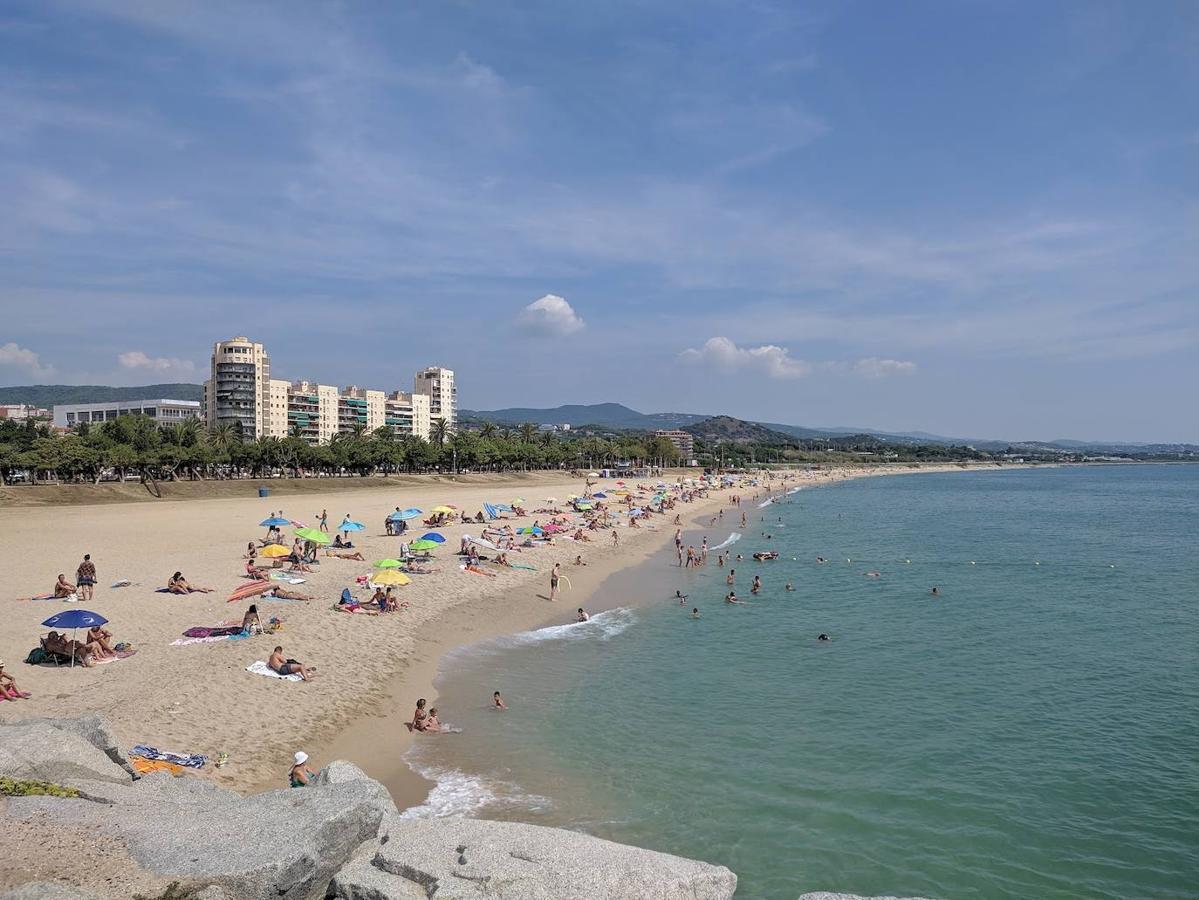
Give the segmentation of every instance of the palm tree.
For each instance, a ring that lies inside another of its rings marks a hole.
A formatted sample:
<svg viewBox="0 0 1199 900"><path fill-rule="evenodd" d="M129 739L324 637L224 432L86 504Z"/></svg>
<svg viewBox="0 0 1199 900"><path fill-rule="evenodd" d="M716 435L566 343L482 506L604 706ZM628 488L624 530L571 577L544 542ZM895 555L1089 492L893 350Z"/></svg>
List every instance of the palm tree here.
<svg viewBox="0 0 1199 900"><path fill-rule="evenodd" d="M439 417L432 420L430 430L430 442L434 444L439 448L443 447L450 432L449 426L447 422L444 418Z"/></svg>
<svg viewBox="0 0 1199 900"><path fill-rule="evenodd" d="M234 426L226 421L214 426L210 433L210 440L214 449L220 453L227 453L235 443L239 443L240 439Z"/></svg>
<svg viewBox="0 0 1199 900"><path fill-rule="evenodd" d="M547 431L540 435L540 442L544 447L549 448L555 445L557 439L556 434L552 431Z"/></svg>
<svg viewBox="0 0 1199 900"><path fill-rule="evenodd" d="M537 431L537 424L530 422L526 422L521 424L519 429L522 442L528 444L532 444Z"/></svg>
<svg viewBox="0 0 1199 900"><path fill-rule="evenodd" d="M504 425L500 430L500 436L506 440L511 439L514 433L513 429L509 425Z"/></svg>
<svg viewBox="0 0 1199 900"><path fill-rule="evenodd" d="M479 432L481 437L485 439L490 439L496 436L498 429L494 422L486 421L481 426Z"/></svg>

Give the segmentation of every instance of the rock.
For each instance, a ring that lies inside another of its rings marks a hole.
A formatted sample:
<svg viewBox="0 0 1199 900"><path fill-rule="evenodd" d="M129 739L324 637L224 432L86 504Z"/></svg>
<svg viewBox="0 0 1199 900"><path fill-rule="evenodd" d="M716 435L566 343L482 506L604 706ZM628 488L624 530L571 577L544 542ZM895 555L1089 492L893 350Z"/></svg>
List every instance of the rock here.
<svg viewBox="0 0 1199 900"><path fill-rule="evenodd" d="M97 895L69 885L51 882L31 882L0 895L0 900L99 900Z"/></svg>
<svg viewBox="0 0 1199 900"><path fill-rule="evenodd" d="M384 817L396 809L383 787L370 779L296 789L285 789L243 798L227 790L192 779L174 779L161 774L140 780L117 805L100 805L89 801L39 797L10 798L8 815L26 819L39 815L55 821L92 827L118 836L137 865L154 874L181 881L218 884L237 898L278 898L282 900L320 900L332 878L363 843L375 840Z"/></svg>
<svg viewBox="0 0 1199 900"><path fill-rule="evenodd" d="M195 893L190 900L237 900L239 899L219 885L210 885Z"/></svg>
<svg viewBox="0 0 1199 900"><path fill-rule="evenodd" d="M459 819L404 819L390 815L385 825L385 837L370 866L391 877L383 880L358 863L339 873L330 886L330 895L341 900L388 900L411 897L413 885L437 900L618 900L634 897L650 900L728 900L736 889L736 876L726 868L602 840L574 832L517 823Z"/></svg>
<svg viewBox="0 0 1199 900"><path fill-rule="evenodd" d="M127 784L131 782L130 775L103 750L71 728L61 727L52 720L40 719L0 725L0 775L21 779L46 781L61 784L76 780Z"/></svg>
<svg viewBox="0 0 1199 900"><path fill-rule="evenodd" d="M125 769L130 776L137 778L136 772L119 746L116 738L102 717L94 713L68 718L56 719L42 718L25 720L29 723L39 723L48 724L60 730L72 732L90 743L103 752L115 763Z"/></svg>

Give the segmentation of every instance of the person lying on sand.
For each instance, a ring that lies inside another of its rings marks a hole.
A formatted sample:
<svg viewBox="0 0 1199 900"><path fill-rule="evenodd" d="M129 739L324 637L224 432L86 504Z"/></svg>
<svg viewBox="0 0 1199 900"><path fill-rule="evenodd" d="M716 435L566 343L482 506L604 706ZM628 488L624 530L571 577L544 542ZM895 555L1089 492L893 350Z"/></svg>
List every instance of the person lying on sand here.
<svg viewBox="0 0 1199 900"><path fill-rule="evenodd" d="M348 552L339 552L332 550L326 550L326 556L329 556L341 559L357 561L364 561L364 557L360 551Z"/></svg>
<svg viewBox="0 0 1199 900"><path fill-rule="evenodd" d="M76 592L76 585L66 580L64 573L59 573L53 591L54 598L64 598Z"/></svg>
<svg viewBox="0 0 1199 900"><path fill-rule="evenodd" d="M286 588L276 586L270 591L263 595L265 596L288 600L310 601L315 598Z"/></svg>
<svg viewBox="0 0 1199 900"><path fill-rule="evenodd" d="M281 675L299 674L304 681L308 681L314 674L302 664L295 660L289 660L284 657L281 646L276 646L268 660L269 668Z"/></svg>
<svg viewBox="0 0 1199 900"><path fill-rule="evenodd" d="M167 583L167 590L172 593L179 594L188 594L194 592L199 592L206 593L211 592L215 589L190 585L180 571L176 571L170 578Z"/></svg>
<svg viewBox="0 0 1199 900"><path fill-rule="evenodd" d="M0 661L0 698L6 699L12 701L19 699L29 699L33 694L20 690L13 677L5 671L4 661Z"/></svg>

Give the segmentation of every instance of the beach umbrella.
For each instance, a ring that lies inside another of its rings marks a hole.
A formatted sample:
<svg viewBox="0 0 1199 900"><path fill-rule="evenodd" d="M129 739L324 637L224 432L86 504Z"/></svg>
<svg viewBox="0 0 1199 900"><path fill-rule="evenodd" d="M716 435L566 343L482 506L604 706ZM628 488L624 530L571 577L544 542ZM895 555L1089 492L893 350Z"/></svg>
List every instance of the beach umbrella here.
<svg viewBox="0 0 1199 900"><path fill-rule="evenodd" d="M447 539L440 534L435 532L429 532L421 536L419 540L426 541L431 541L438 544L444 543Z"/></svg>
<svg viewBox="0 0 1199 900"><path fill-rule="evenodd" d="M259 524L264 527L281 527L291 524L289 519L276 516L265 519Z"/></svg>
<svg viewBox="0 0 1199 900"><path fill-rule="evenodd" d="M518 528L516 533L521 534L536 535L540 535L544 533L540 527L536 526Z"/></svg>
<svg viewBox="0 0 1199 900"><path fill-rule="evenodd" d="M498 516L498 511L497 507L489 503L484 503L483 506L484 511L489 518L495 520Z"/></svg>
<svg viewBox="0 0 1199 900"><path fill-rule="evenodd" d="M422 510L415 508L407 508L399 512L393 512L389 518L393 520L406 520L414 518L422 514Z"/></svg>
<svg viewBox="0 0 1199 900"><path fill-rule="evenodd" d="M314 528L300 528L295 530L295 535L303 539L319 545L327 544L331 542L330 536L326 533Z"/></svg>
<svg viewBox="0 0 1199 900"><path fill-rule="evenodd" d="M285 557L289 556L291 552L289 548L280 544L272 544L265 547L261 550L259 555L263 557L272 559Z"/></svg>
<svg viewBox="0 0 1199 900"><path fill-rule="evenodd" d="M419 539L409 544L410 550L421 551L426 551L436 549L439 545L431 540Z"/></svg>
<svg viewBox="0 0 1199 900"><path fill-rule="evenodd" d="M82 609L75 608L53 615L42 623L43 627L55 629L72 629L72 642L74 642L78 627L88 628L98 625L106 624L108 620L97 613ZM72 643L71 668L74 663L74 652Z"/></svg>
<svg viewBox="0 0 1199 900"><path fill-rule="evenodd" d="M380 585L408 585L411 581L409 576L394 569L387 569L373 575L370 580L373 584Z"/></svg>
<svg viewBox="0 0 1199 900"><path fill-rule="evenodd" d="M518 497L512 501L512 505L515 506L523 504L526 499Z"/></svg>
<svg viewBox="0 0 1199 900"><path fill-rule="evenodd" d="M391 558L387 559L381 560L373 564L375 568L384 569L395 568L399 568L403 566L403 561L396 559Z"/></svg>
<svg viewBox="0 0 1199 900"><path fill-rule="evenodd" d="M602 492L598 492L592 495L595 499L606 499L606 494Z"/></svg>
<svg viewBox="0 0 1199 900"><path fill-rule="evenodd" d="M454 508L447 505L440 505L433 508L431 512L438 513L447 514L451 514L454 512Z"/></svg>
<svg viewBox="0 0 1199 900"><path fill-rule="evenodd" d="M347 519L344 519L338 527L338 530L343 532L354 531L360 531L365 530L365 525L359 522Z"/></svg>

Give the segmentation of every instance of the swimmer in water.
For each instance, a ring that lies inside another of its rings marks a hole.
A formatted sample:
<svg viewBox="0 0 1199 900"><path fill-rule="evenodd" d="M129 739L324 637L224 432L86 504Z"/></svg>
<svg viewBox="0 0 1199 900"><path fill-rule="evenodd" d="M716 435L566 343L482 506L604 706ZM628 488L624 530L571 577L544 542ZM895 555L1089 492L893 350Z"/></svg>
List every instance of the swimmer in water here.
<svg viewBox="0 0 1199 900"><path fill-rule="evenodd" d="M577 621L581 623L589 621L590 617L588 613L581 606L577 611Z"/></svg>
<svg viewBox="0 0 1199 900"><path fill-rule="evenodd" d="M762 586L759 576L755 575L752 584L751 589L751 593L756 594L760 591Z"/></svg>
<svg viewBox="0 0 1199 900"><path fill-rule="evenodd" d="M871 578L877 578L881 577L881 573L874 571L867 571L864 575Z"/></svg>
<svg viewBox="0 0 1199 900"><path fill-rule="evenodd" d="M790 592L794 591L794 588L791 582L788 581L785 585L785 591Z"/></svg>
<svg viewBox="0 0 1199 900"><path fill-rule="evenodd" d="M825 633L821 633L816 640L820 641L827 642L831 640L829 636Z"/></svg>
<svg viewBox="0 0 1199 900"><path fill-rule="evenodd" d="M682 594L680 590L676 590L675 599L679 600L680 605L684 605L687 598L687 596Z"/></svg>
<svg viewBox="0 0 1199 900"><path fill-rule="evenodd" d="M730 586L734 584L735 578L735 569L730 569L728 574L726 577L726 584Z"/></svg>
<svg viewBox="0 0 1199 900"><path fill-rule="evenodd" d="M693 608L691 613L691 617L696 619L700 617L700 613L698 608Z"/></svg>
<svg viewBox="0 0 1199 900"><path fill-rule="evenodd" d="M933 586L930 592L932 596L941 596L941 589L937 586Z"/></svg>
<svg viewBox="0 0 1199 900"><path fill-rule="evenodd" d="M731 592L726 596L725 600L727 603L738 604L743 603L736 596L735 592Z"/></svg>
<svg viewBox="0 0 1199 900"><path fill-rule="evenodd" d="M507 708L506 704L502 698L500 693L498 690L493 693L493 708L499 710L506 710Z"/></svg>
<svg viewBox="0 0 1199 900"><path fill-rule="evenodd" d="M816 561L818 564L822 564L826 562L827 561L824 557L820 556L816 556Z"/></svg>

